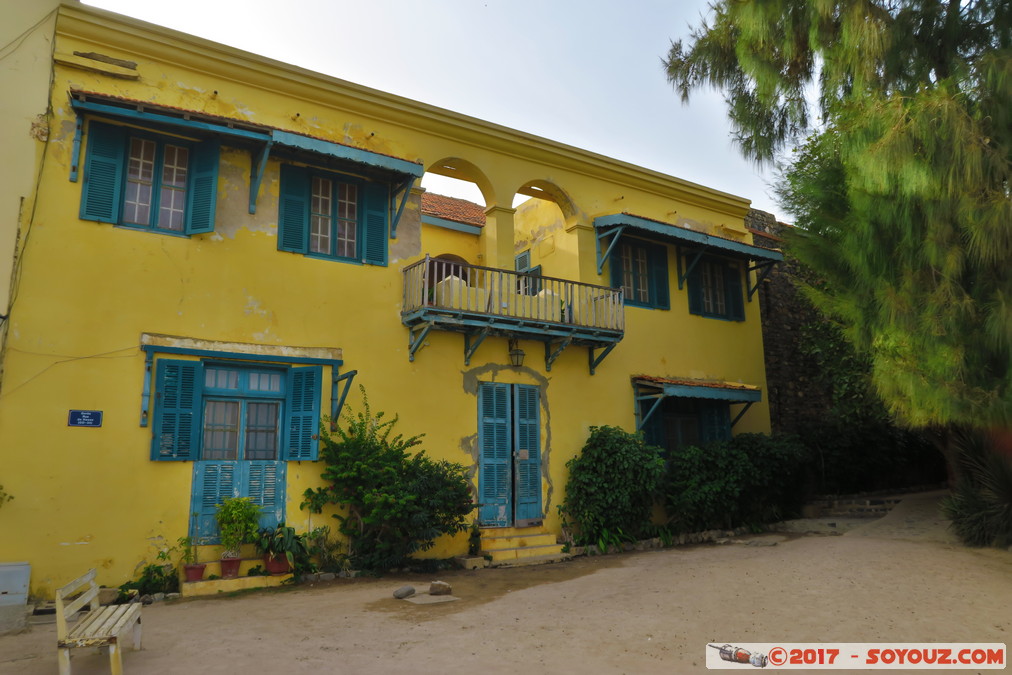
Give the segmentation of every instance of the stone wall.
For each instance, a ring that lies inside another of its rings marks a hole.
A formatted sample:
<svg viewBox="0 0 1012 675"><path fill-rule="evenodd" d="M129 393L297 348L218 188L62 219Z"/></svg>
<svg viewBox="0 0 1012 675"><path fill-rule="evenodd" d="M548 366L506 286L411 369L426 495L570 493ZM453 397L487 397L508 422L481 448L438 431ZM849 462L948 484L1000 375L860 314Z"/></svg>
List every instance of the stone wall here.
<svg viewBox="0 0 1012 675"><path fill-rule="evenodd" d="M776 433L796 433L809 422L818 421L832 406L831 391L817 383L817 366L811 358L805 356L801 349L805 326L820 320L819 312L801 295L794 283L803 274L795 260L789 259L777 264L761 285L758 294L762 316L762 329L767 380L767 393L770 410L772 431ZM780 234L790 226L776 221L772 214L752 209L746 216L746 226L752 231L754 244L763 248L784 250L784 241Z"/></svg>

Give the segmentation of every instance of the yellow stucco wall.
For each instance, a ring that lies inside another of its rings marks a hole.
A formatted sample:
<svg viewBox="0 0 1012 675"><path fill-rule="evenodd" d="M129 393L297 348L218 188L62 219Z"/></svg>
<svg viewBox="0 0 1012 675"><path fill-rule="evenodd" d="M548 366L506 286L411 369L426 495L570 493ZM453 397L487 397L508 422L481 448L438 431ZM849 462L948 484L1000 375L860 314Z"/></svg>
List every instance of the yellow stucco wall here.
<svg viewBox="0 0 1012 675"><path fill-rule="evenodd" d="M537 385L542 391L543 508L548 529L559 531L558 509L566 479L565 463L579 451L592 425L634 426L632 374L729 380L765 387L758 303L747 303L744 323L718 321L689 315L685 292L676 289L674 248L668 245L671 311L627 308L626 337L591 377L584 348L569 348L547 373L540 341L520 341L528 356L523 368L508 367L506 338L487 338L465 367L461 335L432 331L413 362L408 360L408 330L401 324L402 268L428 254L453 253L475 263L512 269L513 248L528 240L547 275L607 285L610 277L595 273L593 217L623 211L750 241L743 225L747 201L597 155L88 8L67 6L58 20L50 134L39 180L39 199L5 347L0 398L0 481L16 499L0 508L0 560L30 560L33 592L42 595L94 565L103 584L122 584L164 539L173 542L187 530L192 464L149 460L152 428L139 425L146 358L140 348L143 334L287 349L297 356L317 347L342 351L344 371L356 369L375 409L399 414L402 433L426 433L424 447L432 456L476 467L477 383L491 381ZM308 134L433 166L463 157L490 204L503 208L480 236L421 224L417 194L408 204L386 267L314 259L277 250L279 159L269 160L254 215L248 213L251 152L226 145L221 156L215 232L186 238L79 220L81 183L69 180L75 116L68 103L70 90L82 90L184 108ZM318 462L289 463L286 520L302 531L327 520L298 508L303 490L320 484ZM534 180L555 187L564 207L509 210L515 191ZM97 52L138 64L133 76L73 57L74 52ZM751 408L734 431L769 431L767 406L763 402ZM69 409L103 410L102 428L68 428ZM461 553L467 542L461 536L434 549L431 555ZM330 410L330 387L324 387L322 409ZM509 246L484 245L495 234Z"/></svg>

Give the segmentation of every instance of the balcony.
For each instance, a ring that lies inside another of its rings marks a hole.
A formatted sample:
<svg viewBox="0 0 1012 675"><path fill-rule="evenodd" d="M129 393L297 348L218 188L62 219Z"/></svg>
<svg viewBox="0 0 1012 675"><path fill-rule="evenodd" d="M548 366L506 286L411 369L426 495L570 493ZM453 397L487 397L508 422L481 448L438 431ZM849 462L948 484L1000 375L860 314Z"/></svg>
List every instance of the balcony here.
<svg viewBox="0 0 1012 675"><path fill-rule="evenodd" d="M409 360L413 361L430 330L454 331L464 334L464 361L466 366L484 338L491 336L506 337L511 340L536 340L544 343L546 370L550 371L554 361L568 346L584 346L588 348L588 361L591 374L624 335L624 312L622 290L531 274L479 266L427 257L403 269L404 287L402 322L410 329Z"/></svg>

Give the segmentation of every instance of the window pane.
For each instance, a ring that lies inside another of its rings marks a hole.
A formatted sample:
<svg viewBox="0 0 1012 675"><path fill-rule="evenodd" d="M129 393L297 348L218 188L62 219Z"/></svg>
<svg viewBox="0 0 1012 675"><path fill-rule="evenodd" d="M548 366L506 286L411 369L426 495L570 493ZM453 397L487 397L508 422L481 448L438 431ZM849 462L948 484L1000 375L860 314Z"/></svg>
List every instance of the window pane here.
<svg viewBox="0 0 1012 675"><path fill-rule="evenodd" d="M340 184L339 189L338 216L338 246L337 255L341 257L357 258L357 213L358 189L356 185Z"/></svg>
<svg viewBox="0 0 1012 675"><path fill-rule="evenodd" d="M238 371L233 369L220 368L214 367L205 367L205 387L220 389L227 389L234 390L238 389Z"/></svg>
<svg viewBox="0 0 1012 675"><path fill-rule="evenodd" d="M311 212L310 251L318 253L331 254L332 207L332 182L328 179L313 177L311 192Z"/></svg>
<svg viewBox="0 0 1012 675"><path fill-rule="evenodd" d="M632 247L628 245L621 245L622 269L623 273L622 286L625 297L629 299L635 299L634 285L633 276L634 272L633 268Z"/></svg>
<svg viewBox="0 0 1012 675"><path fill-rule="evenodd" d="M249 389L252 391L277 392L281 392L281 377L280 373L274 372L251 372L249 375Z"/></svg>
<svg viewBox="0 0 1012 675"><path fill-rule="evenodd" d="M246 407L246 439L245 458L251 460L272 460L277 458L278 430L278 418L279 404L275 402L247 402Z"/></svg>
<svg viewBox="0 0 1012 675"><path fill-rule="evenodd" d="M222 460L237 459L239 424L239 401L212 401L205 401L204 414L203 441L202 459Z"/></svg>
<svg viewBox="0 0 1012 675"><path fill-rule="evenodd" d="M123 218L125 223L143 225L149 225L151 218L151 205L153 190L154 161L156 148L156 144L151 140L136 138L131 138L128 162Z"/></svg>
<svg viewBox="0 0 1012 675"><path fill-rule="evenodd" d="M636 276L636 296L639 301L645 303L649 303L648 273L647 250L642 247L635 247Z"/></svg>
<svg viewBox="0 0 1012 675"><path fill-rule="evenodd" d="M178 146L166 145L164 149L164 155L161 179L162 186L160 196L158 226L164 229L179 231L183 229L185 212L186 186L188 166L188 149Z"/></svg>

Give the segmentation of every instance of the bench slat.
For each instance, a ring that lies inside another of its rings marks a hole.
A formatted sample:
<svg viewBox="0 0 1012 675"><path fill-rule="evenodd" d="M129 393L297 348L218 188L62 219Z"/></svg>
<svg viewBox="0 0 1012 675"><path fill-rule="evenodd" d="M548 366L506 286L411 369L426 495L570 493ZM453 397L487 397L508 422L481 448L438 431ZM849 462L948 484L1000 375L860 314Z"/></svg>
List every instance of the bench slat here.
<svg viewBox="0 0 1012 675"><path fill-rule="evenodd" d="M61 600L72 594L78 588L88 582L94 580L97 574L97 570L92 568L82 576L57 589L56 594L57 600Z"/></svg>

